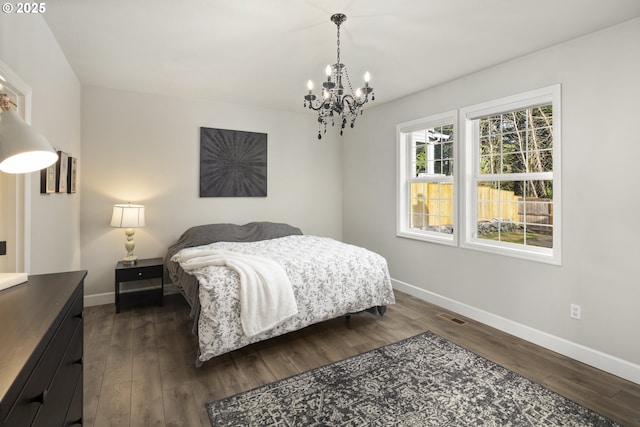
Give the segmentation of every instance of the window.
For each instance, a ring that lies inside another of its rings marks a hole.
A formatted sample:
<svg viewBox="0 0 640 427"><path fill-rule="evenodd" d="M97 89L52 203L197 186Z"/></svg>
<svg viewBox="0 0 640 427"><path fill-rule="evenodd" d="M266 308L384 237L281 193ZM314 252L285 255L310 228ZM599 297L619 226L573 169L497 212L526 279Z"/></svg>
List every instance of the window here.
<svg viewBox="0 0 640 427"><path fill-rule="evenodd" d="M454 188L454 170L456 166L455 151L457 134L456 127L456 111L447 113L397 125L398 151L398 191L397 234L400 236L452 244L456 244L456 229L455 225L456 203Z"/></svg>
<svg viewBox="0 0 640 427"><path fill-rule="evenodd" d="M560 262L560 86L555 86L467 108L461 110L461 120L464 130L464 239L462 245L470 248L557 264Z"/></svg>
<svg viewBox="0 0 640 427"><path fill-rule="evenodd" d="M397 125L398 162L397 236L454 245L460 243L462 247L560 265L561 255L560 114L560 85L549 87L461 109L459 117L460 133L459 138L457 110Z"/></svg>

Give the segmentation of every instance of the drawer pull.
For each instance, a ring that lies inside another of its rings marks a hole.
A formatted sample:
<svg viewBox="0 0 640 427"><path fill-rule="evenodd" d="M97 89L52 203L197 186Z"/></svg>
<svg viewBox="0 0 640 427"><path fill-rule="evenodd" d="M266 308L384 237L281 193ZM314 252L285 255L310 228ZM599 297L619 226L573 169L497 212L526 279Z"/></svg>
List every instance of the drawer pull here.
<svg viewBox="0 0 640 427"><path fill-rule="evenodd" d="M77 319L83 319L83 312L82 312L75 314L73 317Z"/></svg>
<svg viewBox="0 0 640 427"><path fill-rule="evenodd" d="M82 365L83 363L83 357L80 357L80 358L74 361L73 364L78 364Z"/></svg>
<svg viewBox="0 0 640 427"><path fill-rule="evenodd" d="M46 388L43 392L34 398L33 398L32 402L39 403L44 405L47 399L48 391Z"/></svg>
<svg viewBox="0 0 640 427"><path fill-rule="evenodd" d="M138 276L142 276L143 274L144 273L140 272L139 271Z"/></svg>

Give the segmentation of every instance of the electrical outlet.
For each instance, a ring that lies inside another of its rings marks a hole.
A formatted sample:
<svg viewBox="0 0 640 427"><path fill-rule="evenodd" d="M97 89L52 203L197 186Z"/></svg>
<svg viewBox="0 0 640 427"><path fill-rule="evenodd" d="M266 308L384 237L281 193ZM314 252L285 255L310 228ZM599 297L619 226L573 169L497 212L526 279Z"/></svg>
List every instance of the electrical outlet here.
<svg viewBox="0 0 640 427"><path fill-rule="evenodd" d="M570 314L571 318L573 318L579 320L581 319L581 306L576 304L571 304L570 307Z"/></svg>

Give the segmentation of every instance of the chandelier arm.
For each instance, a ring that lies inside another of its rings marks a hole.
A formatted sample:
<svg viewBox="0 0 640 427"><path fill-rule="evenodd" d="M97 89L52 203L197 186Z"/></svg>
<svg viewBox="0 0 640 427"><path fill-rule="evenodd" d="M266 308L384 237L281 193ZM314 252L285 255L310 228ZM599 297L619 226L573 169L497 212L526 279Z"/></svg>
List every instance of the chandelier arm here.
<svg viewBox="0 0 640 427"><path fill-rule="evenodd" d="M314 103L310 100L307 108L308 108L314 111L322 111L332 109L331 105L332 103L333 96L331 96L316 104L318 105L314 107Z"/></svg>
<svg viewBox="0 0 640 427"><path fill-rule="evenodd" d="M359 108L360 109L366 102L366 97L364 101L359 101L354 97L350 95L345 95L343 98L345 104L347 104L351 113L351 114L356 115Z"/></svg>
<svg viewBox="0 0 640 427"><path fill-rule="evenodd" d="M313 110L314 111L318 111L324 108L324 103L319 103L317 107L314 107L312 103L309 103L309 104L308 108Z"/></svg>

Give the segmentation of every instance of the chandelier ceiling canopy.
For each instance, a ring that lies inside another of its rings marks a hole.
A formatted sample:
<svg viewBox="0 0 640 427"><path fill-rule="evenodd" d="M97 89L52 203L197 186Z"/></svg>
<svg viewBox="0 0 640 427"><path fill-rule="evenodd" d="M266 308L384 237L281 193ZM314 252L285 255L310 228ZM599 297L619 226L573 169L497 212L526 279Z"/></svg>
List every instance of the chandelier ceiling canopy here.
<svg viewBox="0 0 640 427"><path fill-rule="evenodd" d="M354 92L346 67L340 60L340 27L347 19L346 15L338 13L331 16L331 20L337 27L337 59L335 64L329 65L325 68L326 79L322 84L322 92L320 96L316 96L313 92L313 82L308 80L308 94L304 96L304 107L317 112L319 126L318 139L322 139L322 134L326 132L326 128L328 123L335 127L336 121L340 126L340 136L348 122L353 129L357 115L362 115L363 106L370 100L375 100L373 88L369 86L370 75L367 71L364 76L364 87L358 87Z"/></svg>

